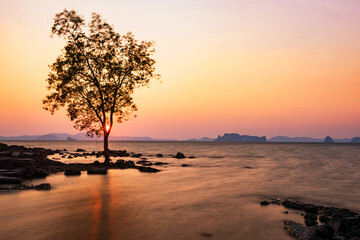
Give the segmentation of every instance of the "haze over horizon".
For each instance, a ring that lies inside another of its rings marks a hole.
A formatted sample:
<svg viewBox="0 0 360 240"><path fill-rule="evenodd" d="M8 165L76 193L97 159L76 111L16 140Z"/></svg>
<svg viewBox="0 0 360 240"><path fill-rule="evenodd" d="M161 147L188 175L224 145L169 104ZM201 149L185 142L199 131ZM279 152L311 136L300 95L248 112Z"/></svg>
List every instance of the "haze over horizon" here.
<svg viewBox="0 0 360 240"><path fill-rule="evenodd" d="M1 0L0 5L0 30L2 34L0 41L0 77L1 81L0 96L0 136L32 135L56 132L78 133L63 110L51 115L42 109L42 100L47 93L45 80L49 71L48 65L53 63L66 42L58 38L50 38L54 15L66 8L75 10L89 20L92 12L98 13L122 35L131 30L137 40L155 40L157 70L162 76L162 83L153 82L149 89L140 89L135 92L135 101L139 108L138 117L123 124L114 125L112 136L148 136L154 138L170 138L179 139L213 137L225 133L235 133L270 137L278 136L323 138L328 135L334 138L349 138L360 135L360 41L360 2L355 0L334 1L316 0L309 2L300 1L270 0L261 3L249 0L201 1L87 1L23 1L21 5L15 1Z"/></svg>

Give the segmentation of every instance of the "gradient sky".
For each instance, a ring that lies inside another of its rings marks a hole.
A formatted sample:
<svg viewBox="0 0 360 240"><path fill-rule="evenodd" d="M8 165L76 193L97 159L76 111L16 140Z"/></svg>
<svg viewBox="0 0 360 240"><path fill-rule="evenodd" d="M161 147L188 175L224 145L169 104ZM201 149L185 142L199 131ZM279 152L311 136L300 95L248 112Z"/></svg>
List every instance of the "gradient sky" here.
<svg viewBox="0 0 360 240"><path fill-rule="evenodd" d="M39 0L24 1L0 0L0 114L0 136L12 136L26 134L43 134L53 132L77 133L63 110L52 115L42 109L42 100L47 93L45 80L49 71L48 65L53 63L65 43L62 39L49 37L54 15L66 8L75 10L89 20L92 12L98 12L121 33L132 31L138 40L155 40L157 70L162 76L162 83L153 82L149 88L137 90L134 97L139 109L137 118L114 126L112 134L120 136L148 136L156 138L172 138L179 139L208 136L215 137L226 132L236 132L242 134L273 136L277 135L323 137L328 135L338 138L360 136L360 0L261 0L187 0L175 1L161 0L143 1L133 0L125 1L63 0L59 1Z"/></svg>

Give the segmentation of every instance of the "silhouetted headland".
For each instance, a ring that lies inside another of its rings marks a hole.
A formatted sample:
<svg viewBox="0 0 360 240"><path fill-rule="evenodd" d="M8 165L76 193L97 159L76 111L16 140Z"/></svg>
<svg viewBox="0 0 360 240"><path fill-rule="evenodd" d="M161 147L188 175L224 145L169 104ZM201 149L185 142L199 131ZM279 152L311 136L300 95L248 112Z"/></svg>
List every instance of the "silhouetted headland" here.
<svg viewBox="0 0 360 240"><path fill-rule="evenodd" d="M222 136L219 135L217 139L215 139L215 141L220 142L265 142L267 141L265 136L260 137L256 136L242 135L240 135L236 133L226 133Z"/></svg>

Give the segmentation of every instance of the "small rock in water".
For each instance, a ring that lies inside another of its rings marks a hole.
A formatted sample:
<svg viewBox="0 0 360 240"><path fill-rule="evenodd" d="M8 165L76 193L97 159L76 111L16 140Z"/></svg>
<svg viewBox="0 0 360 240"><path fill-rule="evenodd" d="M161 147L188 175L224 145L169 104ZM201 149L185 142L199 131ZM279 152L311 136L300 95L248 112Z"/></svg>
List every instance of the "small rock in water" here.
<svg viewBox="0 0 360 240"><path fill-rule="evenodd" d="M107 169L103 168L105 169L89 169L87 172L87 174L100 174L104 175L107 174Z"/></svg>
<svg viewBox="0 0 360 240"><path fill-rule="evenodd" d="M185 155L183 154L184 153L178 152L174 158L180 159L185 158Z"/></svg>
<svg viewBox="0 0 360 240"><path fill-rule="evenodd" d="M210 233L207 233L203 232L205 233L200 233L201 236L206 237L211 237L214 235Z"/></svg>
<svg viewBox="0 0 360 240"><path fill-rule="evenodd" d="M163 156L163 154L157 154L155 155L159 158L162 158Z"/></svg>
<svg viewBox="0 0 360 240"><path fill-rule="evenodd" d="M68 169L67 171L66 169L64 175L69 176L81 175L81 171L79 170L72 169Z"/></svg>
<svg viewBox="0 0 360 240"><path fill-rule="evenodd" d="M183 164L180 166L184 167L188 167L189 165L187 164Z"/></svg>
<svg viewBox="0 0 360 240"><path fill-rule="evenodd" d="M262 201L261 200L260 205L265 206L269 205L271 203L267 201Z"/></svg>
<svg viewBox="0 0 360 240"><path fill-rule="evenodd" d="M85 150L84 149L80 149L80 148L75 151L77 152L85 152Z"/></svg>
<svg viewBox="0 0 360 240"><path fill-rule="evenodd" d="M43 183L39 185L36 185L35 188L37 190L50 190L51 189L51 185L48 183Z"/></svg>
<svg viewBox="0 0 360 240"><path fill-rule="evenodd" d="M135 158L139 158L143 155L141 154L137 153L139 154L132 154L131 157Z"/></svg>
<svg viewBox="0 0 360 240"><path fill-rule="evenodd" d="M155 165L164 165L169 163L161 162L156 162Z"/></svg>
<svg viewBox="0 0 360 240"><path fill-rule="evenodd" d="M192 159L197 158L195 156L191 156L188 158Z"/></svg>
<svg viewBox="0 0 360 240"><path fill-rule="evenodd" d="M141 172L145 172L152 173L159 172L160 170L150 167L147 167L141 166L137 169Z"/></svg>
<svg viewBox="0 0 360 240"><path fill-rule="evenodd" d="M96 160L92 163L96 166L98 166L102 164L97 160Z"/></svg>

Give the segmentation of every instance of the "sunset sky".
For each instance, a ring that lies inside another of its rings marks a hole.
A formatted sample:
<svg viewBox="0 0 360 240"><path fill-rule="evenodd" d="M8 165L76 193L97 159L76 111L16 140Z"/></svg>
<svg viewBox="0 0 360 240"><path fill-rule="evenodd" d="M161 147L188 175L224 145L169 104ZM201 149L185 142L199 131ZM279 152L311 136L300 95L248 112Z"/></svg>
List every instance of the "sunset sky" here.
<svg viewBox="0 0 360 240"><path fill-rule="evenodd" d="M63 110L52 115L42 109L42 100L47 93L45 80L49 71L48 65L53 63L64 45L64 40L49 37L55 14L66 8L75 10L89 20L92 12L97 12L122 35L131 30L138 40L155 40L157 72L162 75L162 82L153 82L149 88L137 90L134 97L139 109L137 118L114 126L112 136L147 136L155 138L166 138L183 139L195 137L215 137L226 132L272 137L280 135L317 137L322 138L328 135L337 138L360 136L360 0L262 0L183 0L179 1L159 0L145 1L133 0L125 1L63 0L59 1L39 0L24 1L0 0L0 114L0 136L10 136L40 134L55 132L77 133Z"/></svg>

